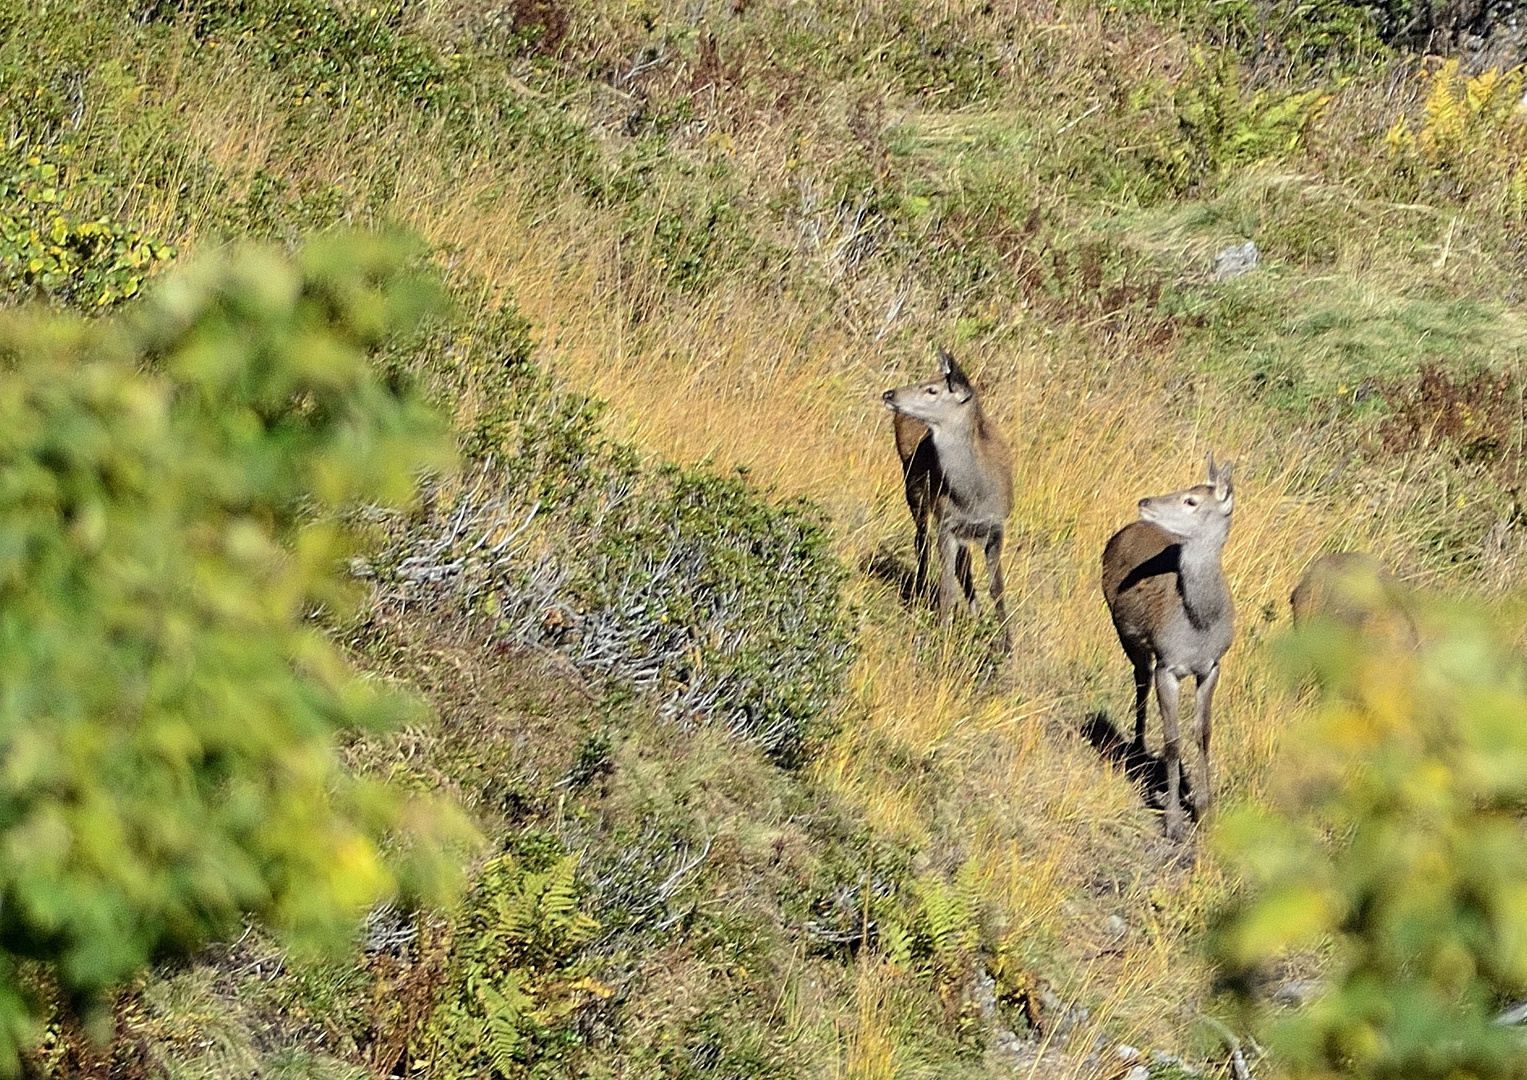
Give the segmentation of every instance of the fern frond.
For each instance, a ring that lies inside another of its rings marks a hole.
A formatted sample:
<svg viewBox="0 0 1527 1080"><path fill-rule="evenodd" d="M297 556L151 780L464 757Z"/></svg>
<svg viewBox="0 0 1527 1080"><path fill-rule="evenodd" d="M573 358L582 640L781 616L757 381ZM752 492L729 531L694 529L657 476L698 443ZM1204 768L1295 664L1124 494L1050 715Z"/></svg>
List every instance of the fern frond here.
<svg viewBox="0 0 1527 1080"><path fill-rule="evenodd" d="M516 1055L522 1043L521 1025L533 1009L534 1000L520 989L524 983L523 973L515 971L510 973L498 987L484 985L481 989L480 999L484 1008L483 1025L483 1048L495 1070L502 1076L512 1076L516 1068Z"/></svg>

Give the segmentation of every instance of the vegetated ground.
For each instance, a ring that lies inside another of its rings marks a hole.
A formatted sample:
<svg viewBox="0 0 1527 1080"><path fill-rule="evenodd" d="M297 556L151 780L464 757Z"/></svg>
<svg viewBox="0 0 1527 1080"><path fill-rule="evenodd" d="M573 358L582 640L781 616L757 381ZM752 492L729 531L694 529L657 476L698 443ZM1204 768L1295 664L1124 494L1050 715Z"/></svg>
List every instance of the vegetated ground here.
<svg viewBox="0 0 1527 1080"><path fill-rule="evenodd" d="M340 632L367 671L414 686L433 706L433 724L346 749L357 769L457 793L485 832L471 892L453 913L377 912L352 958L288 957L260 928L122 991L111 1045L94 1045L61 1010L33 1067L57 1075L1105 1076L1120 1073L1120 1042L1220 1069L1227 1055L1200 1019L1215 1007L1196 937L1231 889L1208 836L1177 849L1109 747L1130 721L1131 683L1096 587L1098 553L1140 498L1199 480L1207 450L1235 462L1237 517L1225 558L1240 617L1215 706L1216 796L1226 805L1257 799L1297 701L1275 660L1289 589L1312 554L1341 546L1373 550L1417 585L1492 596L1514 587L1522 552L1521 216L1527 199L1520 75L1480 73L1379 39L1397 25L1342 4L1301 5L1294 16L1223 4L587 3L33 3L3 0L0 87L8 133L0 175L0 270L15 296L102 310L125 304L160 265L224 238L286 239L335 224L406 225L427 239L456 309L384 358L456 415L466 463L409 521L378 521L372 611ZM989 621L945 629L903 599L912 547L880 389L927 376L935 342L956 352L1014 447L1017 493L1006 566L1017 647L1000 657ZM1251 238L1261 250L1255 273L1215 281L1213 255Z"/></svg>

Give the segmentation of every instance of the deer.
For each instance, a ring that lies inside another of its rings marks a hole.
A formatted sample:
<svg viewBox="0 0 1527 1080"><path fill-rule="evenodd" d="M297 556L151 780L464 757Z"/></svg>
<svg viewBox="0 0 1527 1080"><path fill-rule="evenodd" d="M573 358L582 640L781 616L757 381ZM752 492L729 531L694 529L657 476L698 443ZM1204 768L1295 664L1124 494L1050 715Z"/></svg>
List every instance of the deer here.
<svg viewBox="0 0 1527 1080"><path fill-rule="evenodd" d="M1323 554L1310 563L1289 598L1295 628L1306 627L1314 620L1325 618L1350 631L1378 634L1411 649L1418 645L1418 636L1411 615L1409 590L1375 557L1364 552L1344 551Z"/></svg>
<svg viewBox="0 0 1527 1080"><path fill-rule="evenodd" d="M1144 754L1148 698L1153 683L1161 715L1168 790L1164 809L1166 837L1176 843L1185 837L1185 821L1180 796L1179 694L1181 681L1191 673L1195 679L1194 716L1199 753L1191 794L1195 819L1203 822L1211 806L1210 754L1211 706L1222 658L1233 640L1234 603L1223 572L1221 554L1229 533L1234 502L1231 466L1217 467L1211 451L1207 460L1208 482L1168 494L1142 498L1138 504L1140 518L1114 533L1103 550L1101 585L1120 643L1133 666L1135 695L1134 753Z"/></svg>
<svg viewBox="0 0 1527 1080"><path fill-rule="evenodd" d="M946 625L958 611L974 613L976 602L970 546L983 548L991 600L1001 628L1003 648L1011 649L1012 638L1004 604L1004 583L1001 560L1006 521L1013 503L1011 459L1008 445L984 411L972 383L951 354L939 346L940 376L929 381L884 391L882 399L893 414L893 432L904 475L906 500L914 522L917 565L913 585L914 596L927 596L931 525L936 534L940 563L936 605Z"/></svg>

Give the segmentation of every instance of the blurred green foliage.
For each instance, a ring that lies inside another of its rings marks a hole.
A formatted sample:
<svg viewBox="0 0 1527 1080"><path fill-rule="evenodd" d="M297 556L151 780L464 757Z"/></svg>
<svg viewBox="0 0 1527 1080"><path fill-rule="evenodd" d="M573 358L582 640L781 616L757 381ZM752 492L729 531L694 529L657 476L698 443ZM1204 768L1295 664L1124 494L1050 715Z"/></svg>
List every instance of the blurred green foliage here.
<svg viewBox="0 0 1527 1080"><path fill-rule="evenodd" d="M0 662L0 1065L13 1069L32 1032L15 957L40 957L88 1019L109 989L156 957L194 948L255 912L303 947L345 943L358 914L396 890L437 895L451 884L450 841L465 829L450 812L348 774L335 751L336 733L391 723L415 711L413 702L352 672L312 619L316 612L342 613L356 597L343 566L357 539L341 511L367 501L398 506L411 500L419 471L451 463L444 424L401 383L378 379L367 355L433 302L401 240L339 235L310 243L292 261L262 247L208 252L159 286L132 314L94 322L31 308L0 318Z"/></svg>
<svg viewBox="0 0 1527 1080"><path fill-rule="evenodd" d="M1527 669L1504 645L1483 613L1423 608L1424 646L1414 651L1328 623L1314 625L1291 644L1299 667L1318 681L1324 701L1309 722L1286 736L1279 798L1271 807L1242 809L1222 822L1219 839L1228 860L1244 877L1247 889L1211 938L1222 976L1254 1014L1267 968L1293 952L1328 952L1323 991L1304 1009L1254 1016L1293 1075L1395 1078L1527 1076L1527 1046L1520 1029L1494 1022L1503 1005L1527 992L1527 851L1521 817L1527 797Z"/></svg>

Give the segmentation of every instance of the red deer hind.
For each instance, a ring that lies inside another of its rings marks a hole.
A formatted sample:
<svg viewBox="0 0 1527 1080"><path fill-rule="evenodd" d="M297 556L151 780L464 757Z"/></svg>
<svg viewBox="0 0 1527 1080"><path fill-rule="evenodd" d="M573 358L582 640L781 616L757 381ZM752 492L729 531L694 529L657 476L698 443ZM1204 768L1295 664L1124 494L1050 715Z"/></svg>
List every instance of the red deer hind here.
<svg viewBox="0 0 1527 1080"><path fill-rule="evenodd" d="M1170 840L1181 840L1186 830L1180 796L1179 686L1190 673L1195 679L1194 714L1200 761L1191 787L1195 816L1202 821L1211 806L1210 743L1210 709L1223 655L1233 639L1233 601L1222 570L1221 553L1230 529L1233 501L1230 465L1219 469L1208 455L1208 482L1169 494L1139 500L1140 519L1122 528L1107 542L1102 559L1102 590L1120 641L1134 668L1135 698L1134 750L1144 752L1147 701L1153 682L1162 718L1168 791L1165 812L1165 830Z"/></svg>
<svg viewBox="0 0 1527 1080"><path fill-rule="evenodd" d="M986 414L969 379L947 350L938 349L942 375L930 381L885 391L882 398L893 413L895 440L904 471L906 499L915 524L917 565L913 594L923 597L928 589L929 527L935 524L940 560L937 606L946 622L959 610L974 611L975 599L969 545L983 548L991 596L1006 648L1012 643L1003 600L1004 586L1001 562L1005 523L1013 505L1010 449Z"/></svg>

